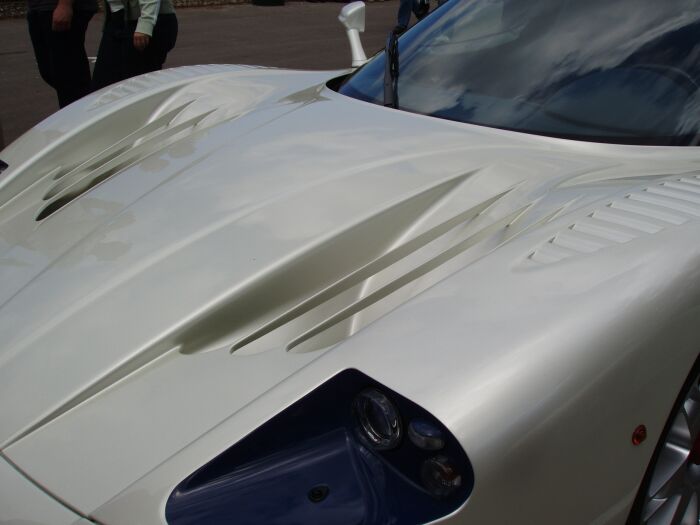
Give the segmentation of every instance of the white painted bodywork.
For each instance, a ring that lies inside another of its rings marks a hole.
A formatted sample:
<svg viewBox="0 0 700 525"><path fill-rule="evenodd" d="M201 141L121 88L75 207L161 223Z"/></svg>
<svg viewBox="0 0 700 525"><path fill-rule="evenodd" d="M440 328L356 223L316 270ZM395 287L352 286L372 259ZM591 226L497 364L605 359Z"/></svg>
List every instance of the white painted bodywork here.
<svg viewBox="0 0 700 525"><path fill-rule="evenodd" d="M466 505L443 523L623 524L674 399L698 353L700 290L700 156L696 149L600 145L525 135L436 119L372 105L337 94L324 83L343 72L317 73L224 66L204 66L166 71L134 79L80 101L43 122L0 153L10 167L0 177L0 450L22 473L81 516L105 523L163 523L165 499L182 479L340 370L353 367L429 410L460 440L475 469L475 487ZM0 473L0 494L21 494L21 482ZM650 438L638 448L630 443L633 429L646 423ZM80 185L100 180L86 192Z"/></svg>

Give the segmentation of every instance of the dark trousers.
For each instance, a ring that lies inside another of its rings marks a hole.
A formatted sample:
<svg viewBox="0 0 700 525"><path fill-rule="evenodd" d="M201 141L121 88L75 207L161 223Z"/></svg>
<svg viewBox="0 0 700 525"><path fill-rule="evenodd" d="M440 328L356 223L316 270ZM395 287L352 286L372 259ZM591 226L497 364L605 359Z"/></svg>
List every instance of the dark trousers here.
<svg viewBox="0 0 700 525"><path fill-rule="evenodd" d="M27 16L29 32L40 74L43 80L56 90L60 108L64 107L90 92L90 70L84 46L85 35L88 24L94 13L75 10L73 16L71 27L68 31L52 31L52 11L30 11Z"/></svg>
<svg viewBox="0 0 700 525"><path fill-rule="evenodd" d="M409 24L412 11L418 18L419 6L417 0L400 0L400 1L397 19L397 25L404 28L407 28Z"/></svg>
<svg viewBox="0 0 700 525"><path fill-rule="evenodd" d="M97 90L114 83L134 76L162 69L168 53L174 46L177 38L178 26L176 14L163 14L159 16L148 45L142 52L133 47L133 36L137 21L125 21L123 10L115 13L106 13L106 18L93 75L92 89Z"/></svg>

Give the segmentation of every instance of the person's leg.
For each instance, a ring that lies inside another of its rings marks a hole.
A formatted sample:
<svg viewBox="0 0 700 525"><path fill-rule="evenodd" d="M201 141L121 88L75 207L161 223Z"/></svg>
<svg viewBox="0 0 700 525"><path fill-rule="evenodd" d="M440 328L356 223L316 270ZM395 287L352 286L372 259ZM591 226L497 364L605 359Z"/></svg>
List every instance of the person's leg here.
<svg viewBox="0 0 700 525"><path fill-rule="evenodd" d="M27 16L28 29L40 75L43 80L52 87L55 87L51 76L50 55L50 39L52 15L52 11L30 11Z"/></svg>
<svg viewBox="0 0 700 525"><path fill-rule="evenodd" d="M84 44L86 30L93 13L82 11L75 11L71 23L70 29L66 31L51 31L50 41L51 45L50 52L50 61L51 75L59 100L59 106L63 107L86 95L90 92L90 70Z"/></svg>
<svg viewBox="0 0 700 525"><path fill-rule="evenodd" d="M429 0L413 0L413 4L412 8L414 14L419 21L423 19L428 14L430 9L430 5Z"/></svg>
<svg viewBox="0 0 700 525"><path fill-rule="evenodd" d="M129 65L130 65L130 72L129 76L134 76L162 69L168 53L175 46L178 30L178 26L177 19L175 14L164 14L159 16L148 45L143 51L138 51L131 46Z"/></svg>
<svg viewBox="0 0 700 525"><path fill-rule="evenodd" d="M99 46L92 78L91 90L95 91L128 77L125 65L128 49L128 36L124 21L124 12L111 13L107 12L101 40Z"/></svg>
<svg viewBox="0 0 700 525"><path fill-rule="evenodd" d="M405 30L408 26L410 19L413 6L413 0L400 0L399 11L398 9L397 25L395 30Z"/></svg>
<svg viewBox="0 0 700 525"><path fill-rule="evenodd" d="M154 71L162 69L168 54L174 47L177 41L178 29L178 23L176 15L172 14L164 14L159 16L156 26L154 27L153 40L148 60L149 64L149 70Z"/></svg>

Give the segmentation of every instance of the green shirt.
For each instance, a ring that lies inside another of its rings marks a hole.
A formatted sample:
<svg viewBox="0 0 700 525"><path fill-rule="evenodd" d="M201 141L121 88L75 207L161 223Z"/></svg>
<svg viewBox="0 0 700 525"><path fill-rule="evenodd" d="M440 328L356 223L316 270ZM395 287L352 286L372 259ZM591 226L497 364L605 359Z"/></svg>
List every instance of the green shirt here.
<svg viewBox="0 0 700 525"><path fill-rule="evenodd" d="M158 15L176 13L171 0L124 0L124 3L128 20L138 20L135 31L141 33L152 36L153 31Z"/></svg>

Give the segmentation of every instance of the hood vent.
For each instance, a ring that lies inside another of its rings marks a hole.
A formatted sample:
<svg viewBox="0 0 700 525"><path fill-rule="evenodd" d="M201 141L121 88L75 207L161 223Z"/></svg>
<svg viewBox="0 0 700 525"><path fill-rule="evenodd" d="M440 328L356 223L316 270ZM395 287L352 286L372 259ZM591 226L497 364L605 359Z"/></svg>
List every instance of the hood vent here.
<svg viewBox="0 0 700 525"><path fill-rule="evenodd" d="M304 351L302 345L314 337L334 327L338 324L362 312L393 293L425 276L430 272L446 264L483 240L503 230L528 208L525 207L493 223L440 252L418 266L396 278L387 284L352 303L297 336L287 344L286 351L293 351L299 347ZM338 286L351 286L352 280L358 278L357 274L367 270L367 266L339 281ZM318 295L313 297L309 302L303 303L298 308L303 309L328 294L330 290L325 290ZM377 270L384 270L381 264ZM384 261L387 266L392 263ZM394 255L395 251L387 255Z"/></svg>
<svg viewBox="0 0 700 525"><path fill-rule="evenodd" d="M612 201L602 208L594 211L584 218L571 225L565 230L558 233L528 256L531 261L541 264L555 263L574 256L592 253L611 245L623 244L639 237L657 233L669 227L682 225L693 218L697 220L700 216L700 176L686 176L662 182L630 193L623 197Z"/></svg>
<svg viewBox="0 0 700 525"><path fill-rule="evenodd" d="M251 68L255 66L227 65L214 65L201 65L185 66L157 71L126 80L111 87L102 92L90 106L88 110L93 110L128 97L143 94L148 90L155 89L168 84L177 84L194 78L231 72L237 70Z"/></svg>
<svg viewBox="0 0 700 525"><path fill-rule="evenodd" d="M340 276L335 282L288 309L238 340L231 348L232 353L254 353L270 348L283 346L287 351L302 352L314 350L332 345L348 337L370 322L404 302L463 266L465 262L461 260L452 268L449 263L483 241L497 237L502 241L507 227L521 215L529 206L515 210L511 208L497 219L485 219L484 214L511 191L498 194L402 243L351 272ZM421 279L439 268L439 273L419 283ZM396 291L399 297L391 297Z"/></svg>
<svg viewBox="0 0 700 525"><path fill-rule="evenodd" d="M58 170L53 178L54 182L43 198L45 202L36 217L37 222L43 220L102 182L131 165L143 159L173 142L184 132L191 133L196 126L216 110L211 110L179 122L177 118L192 102L188 102L166 113L69 171Z"/></svg>

